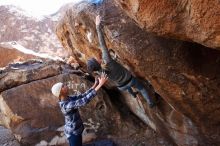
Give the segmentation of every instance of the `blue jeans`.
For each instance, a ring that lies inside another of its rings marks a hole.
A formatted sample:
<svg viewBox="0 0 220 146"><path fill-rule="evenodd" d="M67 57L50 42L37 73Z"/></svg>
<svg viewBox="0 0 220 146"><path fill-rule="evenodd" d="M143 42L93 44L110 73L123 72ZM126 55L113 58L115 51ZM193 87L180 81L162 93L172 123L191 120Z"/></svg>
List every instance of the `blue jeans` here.
<svg viewBox="0 0 220 146"><path fill-rule="evenodd" d="M82 146L82 135L72 135L68 138L69 142L69 145L72 146Z"/></svg>
<svg viewBox="0 0 220 146"><path fill-rule="evenodd" d="M153 104L154 103L153 100L149 95L143 84L136 78L134 77L132 77L132 80L127 84L121 87L118 87L119 90L124 91L128 91L132 96L136 97L136 93L133 91L131 87L136 88L142 95L149 105Z"/></svg>

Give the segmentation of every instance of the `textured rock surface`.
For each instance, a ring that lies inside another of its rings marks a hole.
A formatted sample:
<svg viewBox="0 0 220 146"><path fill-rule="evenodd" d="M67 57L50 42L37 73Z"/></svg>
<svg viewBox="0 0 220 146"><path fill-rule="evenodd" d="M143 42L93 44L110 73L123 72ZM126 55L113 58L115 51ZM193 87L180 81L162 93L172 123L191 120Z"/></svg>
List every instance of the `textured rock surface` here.
<svg viewBox="0 0 220 146"><path fill-rule="evenodd" d="M54 62L48 62L44 64L43 65L41 61L36 61L32 60L34 61L29 61L29 62L13 64L5 69L6 70L2 70L0 76L1 81L0 82L0 92L1 92L8 89L33 81L49 77L58 75L61 71L61 68L59 64L54 64Z"/></svg>
<svg viewBox="0 0 220 146"><path fill-rule="evenodd" d="M0 127L0 144L3 146L20 146L20 145L15 138L11 131L1 126Z"/></svg>
<svg viewBox="0 0 220 146"><path fill-rule="evenodd" d="M147 31L155 33L158 35L171 38L184 40L189 41L193 41L204 45L210 47L220 49L220 4L219 0L178 0L173 1L161 0L126 0L128 1L122 0L115 0L128 15L136 21L139 25L141 27Z"/></svg>
<svg viewBox="0 0 220 146"><path fill-rule="evenodd" d="M101 14L105 25L104 30L105 30L108 47L113 49L120 62L138 76L144 80L146 79L150 81L154 88L162 97L161 101L157 109L151 110L144 103L145 113L139 107L134 99L126 96L122 102L127 103L131 110L141 119L152 128L164 136L175 145L197 145L202 146L211 145L216 146L220 143L219 139L220 128L219 124L220 120L219 116L220 112L220 94L219 90L220 80L220 52L197 44L175 40L161 38L146 32L123 12L120 8L114 6L113 2L109 0L101 6L97 7L83 3L68 10L58 26L57 30L57 34L65 48L73 51L73 55L79 59L83 65L86 59L92 56L100 57L94 21L97 14ZM218 23L214 24L210 23L210 27L216 28L216 32L213 36L213 47L218 47ZM199 36L204 32L196 31L191 35ZM194 40L205 44L201 40ZM183 38L188 39L183 33ZM206 45L210 46L208 40ZM159 7L160 14L163 14ZM215 22L219 21L216 17ZM157 4L165 4L159 2Z"/></svg>
<svg viewBox="0 0 220 146"><path fill-rule="evenodd" d="M12 130L13 133L19 142L23 145L35 145L39 146L48 145L65 145L66 141L63 131L64 120L57 103L57 99L52 96L50 89L53 84L60 81L68 83L68 85L71 89L72 94L83 92L91 86L91 82L86 79L82 72L74 71L82 76L65 73L69 67L61 63L53 62L39 63L41 62L25 62L27 63L11 65L3 71L4 77L0 79L0 83L6 83L12 86L7 86L1 85L2 91L0 95L0 125L3 125ZM84 142L88 142L95 139L111 139L120 145L127 145L142 144L146 143L146 138L148 139L148 143L152 145L159 142L161 146L164 144L169 144L147 127L144 126L142 122L138 119L125 108L118 109L119 105L115 105L104 90L100 90L97 97L92 100L87 106L80 109L83 121L86 128L83 135ZM121 95L119 94L112 95L112 99L116 100ZM9 82L5 79L10 79L10 82ZM132 135L133 139L129 139ZM15 77L19 74L19 77Z"/></svg>
<svg viewBox="0 0 220 146"><path fill-rule="evenodd" d="M7 42L16 41L20 44L26 48L33 50L37 52L46 53L60 56L64 56L68 54L67 53L66 51L62 51L63 49L54 32L55 27L58 20L60 16L61 12L55 14L50 16L48 16L42 19L38 19L30 16L27 14L22 10L14 6L0 6L0 13L1 11L0 17L1 21L0 22L0 34L1 32L0 40L0 44L3 42Z"/></svg>

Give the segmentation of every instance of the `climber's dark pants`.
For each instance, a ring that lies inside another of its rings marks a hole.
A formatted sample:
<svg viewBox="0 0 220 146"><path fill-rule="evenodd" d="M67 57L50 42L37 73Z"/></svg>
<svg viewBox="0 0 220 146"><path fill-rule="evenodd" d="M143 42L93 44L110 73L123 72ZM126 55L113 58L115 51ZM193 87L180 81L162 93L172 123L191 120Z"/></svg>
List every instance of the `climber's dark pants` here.
<svg viewBox="0 0 220 146"><path fill-rule="evenodd" d="M143 84L136 78L134 77L133 76L130 82L129 82L125 85L118 87L118 89L122 91L126 91L126 90L134 97L136 97L136 93L133 91L131 87L135 88L141 93L144 98L150 105L153 104L153 100L149 95Z"/></svg>
<svg viewBox="0 0 220 146"><path fill-rule="evenodd" d="M69 142L69 145L72 146L82 146L82 135L72 135L68 138Z"/></svg>

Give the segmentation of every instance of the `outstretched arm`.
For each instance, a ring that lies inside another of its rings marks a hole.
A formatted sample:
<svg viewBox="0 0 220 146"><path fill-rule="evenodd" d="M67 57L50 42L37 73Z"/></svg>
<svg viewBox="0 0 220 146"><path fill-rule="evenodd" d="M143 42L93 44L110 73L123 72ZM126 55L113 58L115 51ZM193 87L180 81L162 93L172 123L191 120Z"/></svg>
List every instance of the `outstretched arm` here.
<svg viewBox="0 0 220 146"><path fill-rule="evenodd" d="M108 50L104 37L103 32L102 32L100 24L101 22L101 20L99 14L96 18L96 28L97 32L100 45L102 53L102 58L104 61L104 63L109 63L112 59Z"/></svg>
<svg viewBox="0 0 220 146"><path fill-rule="evenodd" d="M78 108L85 105L89 102L90 102L92 98L96 96L97 92L105 83L108 79L107 75L104 73L102 73L100 77L98 79L98 84L95 83L93 87L88 91L83 94L83 97L76 100L71 100L66 104L62 105L63 109L62 107L64 113L66 113L72 110L73 109Z"/></svg>
<svg viewBox="0 0 220 146"><path fill-rule="evenodd" d="M94 90L95 90L95 89L98 85L99 84L99 80L97 76L95 79L95 81L93 85L90 89L83 93L78 95L73 95L71 96L70 94L69 98L75 101L77 99L83 98L84 97ZM108 77L106 76L108 75L104 74L106 78Z"/></svg>

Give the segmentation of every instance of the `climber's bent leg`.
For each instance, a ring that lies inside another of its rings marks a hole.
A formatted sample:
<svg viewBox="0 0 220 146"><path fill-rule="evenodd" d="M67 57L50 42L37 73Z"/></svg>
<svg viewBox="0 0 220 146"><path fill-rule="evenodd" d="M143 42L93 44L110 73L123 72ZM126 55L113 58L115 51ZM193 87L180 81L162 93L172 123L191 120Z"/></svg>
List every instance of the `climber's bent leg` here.
<svg viewBox="0 0 220 146"><path fill-rule="evenodd" d="M135 81L133 76L130 81L126 84L122 86L118 86L118 89L121 91L128 91L130 95L132 95L135 99L136 97L137 93L132 90L134 89L130 88L134 85Z"/></svg>
<svg viewBox="0 0 220 146"><path fill-rule="evenodd" d="M142 95L149 105L151 107L155 106L155 104L153 100L149 95L146 89L143 84L139 81L137 80L139 79L135 79L135 83L133 87L137 89Z"/></svg>
<svg viewBox="0 0 220 146"><path fill-rule="evenodd" d="M130 94L131 95L135 98L136 98L137 94L137 93L133 91L131 87L130 86L127 90Z"/></svg>

